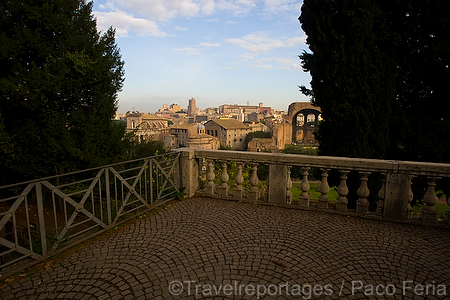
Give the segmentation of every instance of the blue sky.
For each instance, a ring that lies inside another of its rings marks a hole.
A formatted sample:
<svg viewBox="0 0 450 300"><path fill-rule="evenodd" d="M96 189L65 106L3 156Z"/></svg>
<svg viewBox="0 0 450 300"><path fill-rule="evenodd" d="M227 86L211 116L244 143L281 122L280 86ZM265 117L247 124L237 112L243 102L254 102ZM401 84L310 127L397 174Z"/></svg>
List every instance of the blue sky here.
<svg viewBox="0 0 450 300"><path fill-rule="evenodd" d="M302 1L288 0L94 0L94 15L97 19L98 29L103 31L112 25L116 30L116 40L125 63L125 81L123 91L119 93L119 113L134 109L143 112L155 112L164 104L176 103L187 108L189 98L194 97L199 108L216 107L222 104L245 104L256 105L261 102L276 109L287 110L289 103L309 100L299 92L298 85L309 86L310 76L302 71L298 55L307 50L306 39L298 21Z"/></svg>

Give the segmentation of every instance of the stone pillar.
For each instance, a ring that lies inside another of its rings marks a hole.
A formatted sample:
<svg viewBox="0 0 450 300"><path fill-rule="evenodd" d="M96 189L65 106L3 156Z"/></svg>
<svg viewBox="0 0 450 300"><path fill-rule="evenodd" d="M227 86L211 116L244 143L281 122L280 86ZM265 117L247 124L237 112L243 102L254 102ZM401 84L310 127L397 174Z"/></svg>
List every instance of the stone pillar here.
<svg viewBox="0 0 450 300"><path fill-rule="evenodd" d="M253 164L252 169L252 174L249 181L250 185L251 185L249 190L248 193L248 202L256 203L258 201L259 197L259 187L258 189L259 180L257 174L257 172L258 164Z"/></svg>
<svg viewBox="0 0 450 300"><path fill-rule="evenodd" d="M270 183L268 189L268 202L279 204L286 204L286 198L287 194L286 185L288 181L287 175L288 173L288 169L286 165L281 165L269 164L269 177L268 179Z"/></svg>
<svg viewBox="0 0 450 300"><path fill-rule="evenodd" d="M286 203L288 204L292 204L293 197L292 192L290 189L292 188L292 184L291 175L290 177L291 171L290 172L291 166L287 166L287 177L286 194Z"/></svg>
<svg viewBox="0 0 450 300"><path fill-rule="evenodd" d="M241 163L237 163L237 166L238 170L235 179L235 184L236 184L232 192L232 195L237 198L239 199L243 198L243 193L244 191L242 183L244 182L244 178L242 173L243 171L243 163L239 162Z"/></svg>
<svg viewBox="0 0 450 300"><path fill-rule="evenodd" d="M302 169L302 173L303 179L300 185L300 190L301 188L302 192L299 196L298 203L299 206L307 207L309 206L310 198L311 195L307 192L310 190L310 185L308 179L308 174L310 167L305 167L303 168Z"/></svg>
<svg viewBox="0 0 450 300"><path fill-rule="evenodd" d="M369 202L367 199L368 195L369 197L370 192L367 185L368 177L370 174L370 172L359 172L361 184L357 191L357 196L358 194L359 198L356 203L357 204L356 211L356 212L360 214L364 214L368 212Z"/></svg>
<svg viewBox="0 0 450 300"><path fill-rule="evenodd" d="M384 173L382 173L382 185L379 192L378 193L378 198L376 214L379 216L383 216L384 206L384 202L386 190L386 174Z"/></svg>
<svg viewBox="0 0 450 300"><path fill-rule="evenodd" d="M211 195L213 195L215 192L215 185L214 181L215 177L214 170L214 161L212 160L208 160L207 163L207 173L206 177L208 181L208 182L205 188L205 193Z"/></svg>
<svg viewBox="0 0 450 300"><path fill-rule="evenodd" d="M229 176L227 172L227 163L228 162L224 161L222 163L222 172L220 176L221 182L221 183L218 188L218 193L223 197L224 197L228 196L229 190L228 179L229 181Z"/></svg>
<svg viewBox="0 0 450 300"><path fill-rule="evenodd" d="M450 224L450 210L447 210L446 212L445 221L447 224ZM450 197L448 197L447 202L447 203L450 207Z"/></svg>
<svg viewBox="0 0 450 300"><path fill-rule="evenodd" d="M414 197L411 186L412 186L412 179L416 176L412 175L409 175L409 178L407 182L408 190L408 195L407 202L402 214L403 218L406 219L411 220L412 218L412 213L413 209L411 205L411 203Z"/></svg>
<svg viewBox="0 0 450 300"><path fill-rule="evenodd" d="M407 174L397 173L387 173L385 181L385 190L383 207L383 217L388 219L403 220L407 219L409 207L409 203L412 199L411 182L411 175Z"/></svg>
<svg viewBox="0 0 450 300"><path fill-rule="evenodd" d="M182 186L185 187L185 195L188 197L193 197L199 186L198 177L199 176L198 171L198 163L194 156L194 150L184 150L181 154L181 178Z"/></svg>
<svg viewBox="0 0 450 300"><path fill-rule="evenodd" d="M318 191L322 194L319 197L317 206L320 208L324 209L328 209L329 198L328 198L327 194L329 191L329 185L327 181L328 173L329 169L320 169L322 170L322 174L321 175L322 179L318 187Z"/></svg>
<svg viewBox="0 0 450 300"><path fill-rule="evenodd" d="M346 197L348 194L349 190L346 183L347 177L347 176L349 172L348 170L339 170L340 176L340 184L337 189L339 196L336 203L336 207L337 211L342 211L346 212L348 210L347 205L348 207L348 200Z"/></svg>
<svg viewBox="0 0 450 300"><path fill-rule="evenodd" d="M426 206L421 208L421 217L422 221L429 223L437 221L437 217L438 213L434 207L434 206L437 202L438 199L435 193L436 179L439 179L436 177L428 177L428 188L426 193L424 196L423 200L426 205Z"/></svg>

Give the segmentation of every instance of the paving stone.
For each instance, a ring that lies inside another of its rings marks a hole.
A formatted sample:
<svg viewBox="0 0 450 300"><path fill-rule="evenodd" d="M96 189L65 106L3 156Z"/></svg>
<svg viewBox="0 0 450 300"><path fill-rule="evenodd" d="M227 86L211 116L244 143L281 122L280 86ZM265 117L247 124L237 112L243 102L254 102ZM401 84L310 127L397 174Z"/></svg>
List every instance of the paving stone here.
<svg viewBox="0 0 450 300"><path fill-rule="evenodd" d="M258 205L206 198L192 198L170 205L159 213L119 228L72 252L59 256L47 270L42 270L9 285L0 287L0 299L36 298L107 299L256 299L256 294L227 294L222 290L216 294L214 290L209 290L208 296L203 295L208 287L217 289L226 285L235 290L239 285L266 288L280 287L289 282L290 287L310 285L332 285L332 294L317 296L310 299L365 299L370 298L405 299L423 299L427 297L416 295L410 290L403 295L402 282L409 279L413 285L431 283L446 285L447 297L428 297L442 299L450 298L450 263L448 256L450 241L449 230L341 216L317 212ZM394 284L397 290L393 296L370 297L364 294L364 290L352 288L354 282L366 285L383 285ZM300 299L282 291L278 295L260 295L260 299ZM175 280L180 284L181 294L177 297L171 289Z"/></svg>

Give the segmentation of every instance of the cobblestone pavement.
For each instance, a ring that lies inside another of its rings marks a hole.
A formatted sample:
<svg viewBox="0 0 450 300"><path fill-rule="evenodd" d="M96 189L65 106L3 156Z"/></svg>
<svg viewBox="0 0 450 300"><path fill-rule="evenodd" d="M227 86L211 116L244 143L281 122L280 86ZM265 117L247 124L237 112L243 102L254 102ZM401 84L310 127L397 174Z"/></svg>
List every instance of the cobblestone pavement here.
<svg viewBox="0 0 450 300"><path fill-rule="evenodd" d="M2 299L196 299L342 299L450 299L450 231L446 229L430 228L315 212L202 198L194 198L175 203L160 212L117 229L74 251L55 259L51 265L1 288L0 293Z"/></svg>

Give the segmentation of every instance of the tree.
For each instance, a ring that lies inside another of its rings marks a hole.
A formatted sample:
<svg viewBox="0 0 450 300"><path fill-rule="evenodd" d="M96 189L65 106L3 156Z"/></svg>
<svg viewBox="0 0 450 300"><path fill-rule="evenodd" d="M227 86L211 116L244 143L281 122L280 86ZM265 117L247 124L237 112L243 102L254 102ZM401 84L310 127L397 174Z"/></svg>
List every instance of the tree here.
<svg viewBox="0 0 450 300"><path fill-rule="evenodd" d="M320 123L318 137L320 154L356 157L381 158L441 162L450 162L450 139L450 123L447 106L447 87L450 82L450 23L448 19L450 8L450 1L392 0L361 1L355 0L321 0L317 1L305 0L299 20L308 37L307 42L312 53L305 52L300 56L304 70L312 74L311 89L301 86L301 91L312 98L312 102L321 107L324 122Z"/></svg>
<svg viewBox="0 0 450 300"><path fill-rule="evenodd" d="M0 133L6 137L7 144L1 143L2 176L1 182L34 178L54 174L56 167L60 172L86 168L111 162L124 154L124 149L120 149L124 131L123 126L119 126L111 121L117 107L117 94L123 86L124 76L123 62L118 48L115 42L115 31L111 28L105 33L97 32L95 19L92 14L92 3L87 3L83 0L37 0L23 1L7 0L0 3L0 75Z"/></svg>
<svg viewBox="0 0 450 300"><path fill-rule="evenodd" d="M323 121L315 138L320 142L319 153L323 155L374 158L384 158L389 142L388 135L390 127L391 105L395 98L394 77L395 63L392 59L393 49L389 39L390 35L386 18L374 0L353 0L341 1L323 0L317 1L305 0L299 20L302 24L302 28L308 36L307 43L312 53L305 52L300 56L304 71L311 72L311 91L304 86L300 87L303 93L312 98L313 104L321 108Z"/></svg>
<svg viewBox="0 0 450 300"><path fill-rule="evenodd" d="M324 121L319 125L319 154L343 156L442 162L450 162L450 123L447 106L447 87L450 82L450 45L449 24L450 2L434 0L425 1L417 0L372 1L340 0L305 0L299 20L308 37L307 42L312 53L305 52L300 56L304 70L312 73L311 89L301 86L301 91L312 99L313 103L321 107ZM348 179L349 185L358 181Z"/></svg>
<svg viewBox="0 0 450 300"><path fill-rule="evenodd" d="M127 160L131 160L148 157L151 156L163 154L167 152L162 142L160 141L140 141L137 139L133 139L132 144L128 152L127 156Z"/></svg>
<svg viewBox="0 0 450 300"><path fill-rule="evenodd" d="M450 120L448 114L448 86L450 82L450 23L448 19L450 12L450 1L428 1L410 0L391 3L385 10L389 17L393 32L397 32L398 39L395 56L397 61L396 88L396 100L393 107L395 117L391 137L391 146L387 158L407 160L441 162L450 162L450 140L446 137L450 136Z"/></svg>

